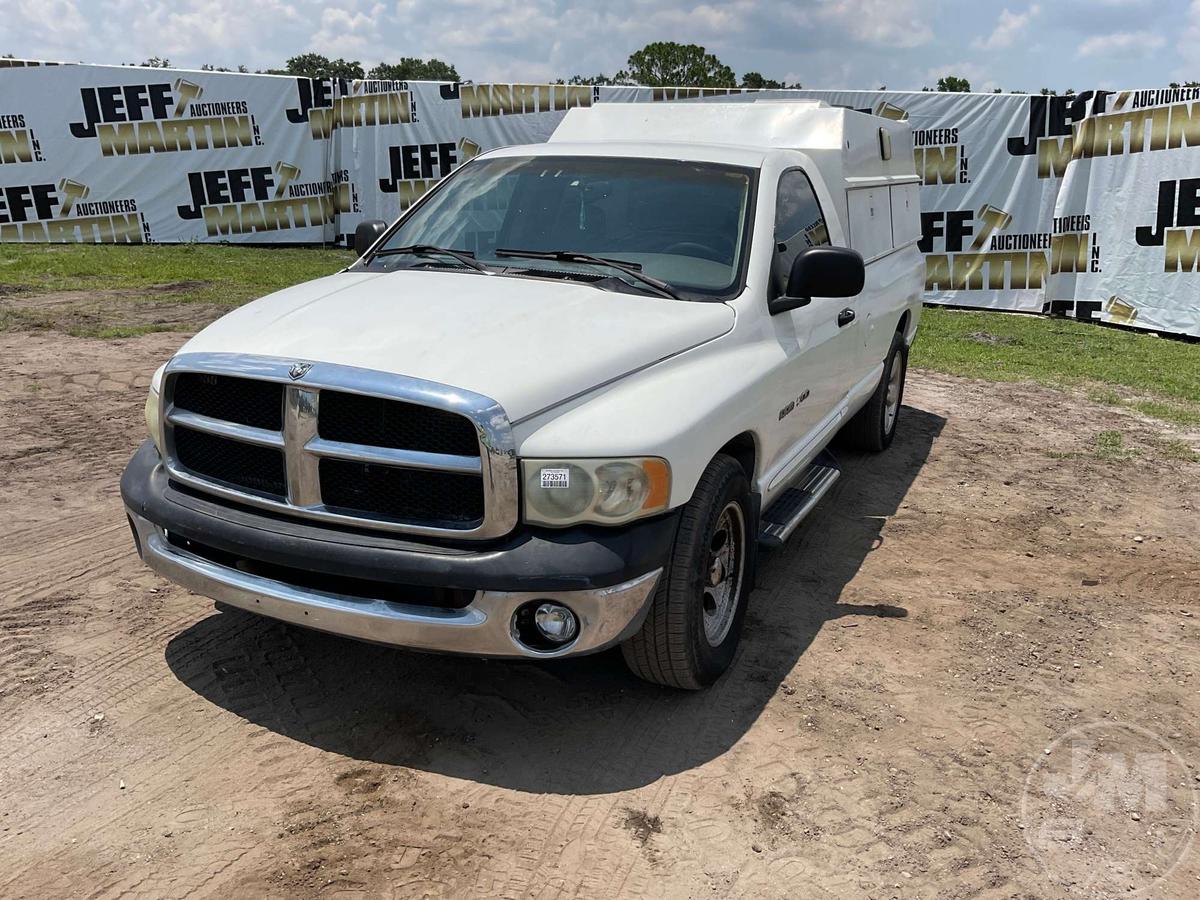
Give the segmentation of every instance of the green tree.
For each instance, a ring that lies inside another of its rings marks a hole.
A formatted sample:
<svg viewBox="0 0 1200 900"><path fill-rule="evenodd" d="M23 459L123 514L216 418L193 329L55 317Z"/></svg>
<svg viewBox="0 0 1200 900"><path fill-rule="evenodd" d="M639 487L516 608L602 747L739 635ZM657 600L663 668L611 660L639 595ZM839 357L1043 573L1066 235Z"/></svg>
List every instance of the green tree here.
<svg viewBox="0 0 1200 900"><path fill-rule="evenodd" d="M801 89L802 85L800 82L790 83L767 78L757 72L748 72L743 75L741 83L741 88L754 89Z"/></svg>
<svg viewBox="0 0 1200 900"><path fill-rule="evenodd" d="M557 83L561 84L580 85L593 85L610 86L628 84L631 82L620 81L616 78L600 73L587 76L575 74L566 79L557 79Z"/></svg>
<svg viewBox="0 0 1200 900"><path fill-rule="evenodd" d="M775 80L766 78L760 73L751 71L744 74L741 81L741 87L752 89L779 89L785 87L783 83Z"/></svg>
<svg viewBox="0 0 1200 900"><path fill-rule="evenodd" d="M365 73L359 61L350 61L340 58L332 60L322 55L310 52L289 58L286 63L286 68L281 72L277 70L268 70L268 74L286 74L300 77L362 79Z"/></svg>
<svg viewBox="0 0 1200 900"><path fill-rule="evenodd" d="M618 73L616 77L617 82L653 86L724 87L732 88L737 86L736 76L731 68L723 64L717 57L698 45L672 42L652 42L629 56L627 63L628 69Z"/></svg>
<svg viewBox="0 0 1200 900"><path fill-rule="evenodd" d="M133 66L137 66L155 68L169 68L171 64L169 59L154 56L140 63L127 63L124 65Z"/></svg>
<svg viewBox="0 0 1200 900"><path fill-rule="evenodd" d="M446 81L457 82L461 80L458 71L453 65L434 58L427 60L415 57L401 57L398 63L380 63L369 70L367 78L379 80L415 81Z"/></svg>
<svg viewBox="0 0 1200 900"><path fill-rule="evenodd" d="M939 78L937 85L937 91L942 92L971 92L971 87L968 79L952 75L948 75L943 77Z"/></svg>

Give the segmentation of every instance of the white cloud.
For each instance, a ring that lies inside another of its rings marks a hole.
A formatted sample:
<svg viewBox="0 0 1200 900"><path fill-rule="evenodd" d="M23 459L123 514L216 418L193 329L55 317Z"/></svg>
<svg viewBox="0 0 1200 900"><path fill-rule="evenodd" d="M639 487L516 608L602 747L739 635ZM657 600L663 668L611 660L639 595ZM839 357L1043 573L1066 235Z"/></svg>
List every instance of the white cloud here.
<svg viewBox="0 0 1200 900"><path fill-rule="evenodd" d="M816 10L816 18L838 25L857 40L897 48L911 48L928 43L933 37L933 32L920 15L922 5L915 0L823 0Z"/></svg>
<svg viewBox="0 0 1200 900"><path fill-rule="evenodd" d="M371 50L376 46L380 36L379 20L384 11L383 4L376 4L368 10L350 10L341 6L324 8L321 13L319 29L311 35L312 44L332 56L351 56Z"/></svg>
<svg viewBox="0 0 1200 900"><path fill-rule="evenodd" d="M1177 44L1177 48L1183 64L1177 71L1177 80L1198 80L1200 76L1197 72L1200 68L1200 0L1190 0L1187 16L1187 24L1181 33Z"/></svg>
<svg viewBox="0 0 1200 900"><path fill-rule="evenodd" d="M1011 46L1017 38L1025 31L1031 20L1040 13L1040 6L1035 3L1022 13L1014 13L1006 8L1001 11L994 29L987 38L977 38L971 43L975 47L981 49L1003 49Z"/></svg>
<svg viewBox="0 0 1200 900"><path fill-rule="evenodd" d="M4 52L10 52L21 58L36 58L50 57L58 61L72 61L75 57L70 53L71 49L87 40L90 30L87 18L74 0L26 0L5 11L6 31L13 35L23 37L13 46L5 47ZM31 52L31 47L52 47L51 52Z"/></svg>
<svg viewBox="0 0 1200 900"><path fill-rule="evenodd" d="M463 76L479 81L528 81L619 71L631 53L653 40L701 44L741 75L750 70L820 88L873 89L884 83L895 89L918 88L949 72L968 77L976 90L987 90L994 80L1006 88L1089 83L1109 77L1121 84L1154 84L1200 78L1200 0L1069 0L1087 16L1065 15L1047 0L1006 0L999 4L920 0L603 0L82 0L0 0L4 12L0 52L42 59L116 64L163 56L180 68L197 68L204 63L260 69L282 67L288 58L308 51L359 60L366 68L404 56L437 57L455 65ZM954 63L927 73L939 59ZM1053 51L1079 47L1081 55Z"/></svg>
<svg viewBox="0 0 1200 900"><path fill-rule="evenodd" d="M1100 57L1118 57L1130 55L1140 55L1163 47L1166 42L1162 35L1146 31L1129 31L1093 36L1082 42L1076 54L1081 57L1095 56Z"/></svg>

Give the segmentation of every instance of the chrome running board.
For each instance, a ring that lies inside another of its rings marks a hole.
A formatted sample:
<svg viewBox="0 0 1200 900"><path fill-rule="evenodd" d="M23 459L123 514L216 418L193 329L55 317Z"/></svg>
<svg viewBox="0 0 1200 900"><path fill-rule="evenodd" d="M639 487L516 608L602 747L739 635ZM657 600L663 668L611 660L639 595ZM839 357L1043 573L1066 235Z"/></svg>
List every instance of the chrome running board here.
<svg viewBox="0 0 1200 900"><path fill-rule="evenodd" d="M782 546L842 474L836 461L828 451L823 451L809 467L795 485L787 490L762 515L759 545L766 548L776 548Z"/></svg>

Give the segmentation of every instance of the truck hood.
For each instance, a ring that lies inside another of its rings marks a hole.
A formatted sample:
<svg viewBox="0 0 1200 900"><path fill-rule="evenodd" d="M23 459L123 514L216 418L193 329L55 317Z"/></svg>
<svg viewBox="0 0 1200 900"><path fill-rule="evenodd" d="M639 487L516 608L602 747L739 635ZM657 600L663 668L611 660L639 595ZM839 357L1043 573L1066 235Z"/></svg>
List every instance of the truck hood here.
<svg viewBox="0 0 1200 900"><path fill-rule="evenodd" d="M179 352L247 353L315 363L328 362L420 378L476 392L499 401L513 422L722 335L733 327L735 314L725 303L692 302L604 291L586 284L441 271L403 271L387 273L341 273L276 292L231 312L193 337Z"/></svg>

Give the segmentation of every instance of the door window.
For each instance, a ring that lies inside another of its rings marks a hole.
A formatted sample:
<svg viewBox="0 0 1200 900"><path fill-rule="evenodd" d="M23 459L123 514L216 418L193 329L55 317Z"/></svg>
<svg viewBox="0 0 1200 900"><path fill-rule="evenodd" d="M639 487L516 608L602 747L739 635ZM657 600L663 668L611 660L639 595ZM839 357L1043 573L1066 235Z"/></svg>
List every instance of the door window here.
<svg viewBox="0 0 1200 900"><path fill-rule="evenodd" d="M775 259L772 268L772 296L784 295L793 260L800 251L808 247L830 244L827 226L811 182L802 170L795 169L782 173L778 187L774 237L776 245Z"/></svg>

